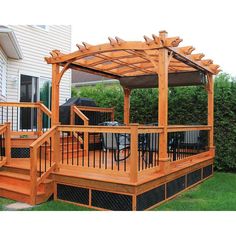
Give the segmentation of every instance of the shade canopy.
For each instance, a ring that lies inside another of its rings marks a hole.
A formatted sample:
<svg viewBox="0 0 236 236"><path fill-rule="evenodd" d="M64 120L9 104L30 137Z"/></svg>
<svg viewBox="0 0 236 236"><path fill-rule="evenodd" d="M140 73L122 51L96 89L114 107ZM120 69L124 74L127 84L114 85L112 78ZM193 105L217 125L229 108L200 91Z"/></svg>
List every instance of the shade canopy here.
<svg viewBox="0 0 236 236"><path fill-rule="evenodd" d="M189 72L173 73L169 73L168 78L168 86L170 87L185 86L202 85L206 83L206 77L204 73L197 71L193 72ZM119 78L120 83L123 87L131 89L140 88L157 88L158 86L158 76L157 74L153 74L151 75L133 76L127 77L123 77Z"/></svg>

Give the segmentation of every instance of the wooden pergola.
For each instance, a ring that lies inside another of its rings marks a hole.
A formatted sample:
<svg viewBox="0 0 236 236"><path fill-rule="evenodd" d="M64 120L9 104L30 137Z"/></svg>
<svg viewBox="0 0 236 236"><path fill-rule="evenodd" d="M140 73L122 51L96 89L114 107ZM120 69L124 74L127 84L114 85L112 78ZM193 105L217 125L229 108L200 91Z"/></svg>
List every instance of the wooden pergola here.
<svg viewBox="0 0 236 236"><path fill-rule="evenodd" d="M87 43L77 44L78 50L68 54L64 54L58 50L53 50L50 57L44 58L48 64L52 64L52 125L59 123L59 85L62 77L66 70L71 69L79 70L123 81L135 80L135 77L145 80L149 76L156 76L159 90L158 113L158 125L165 128L162 134L160 146L160 156L164 158L167 148L168 105L168 78L172 77L174 82L175 76L179 75L185 77L190 73L200 72L206 79L205 84L208 94L208 124L211 128L210 135L210 147L213 147L213 96L213 76L219 72L219 65L213 64L212 59L203 59L204 54L200 53L195 54L192 52L196 49L192 46L186 46L180 47L179 45L183 40L179 37L168 37L167 31L160 31L158 36L153 34L151 38L144 36L145 41L126 41L117 37L114 39L109 37L109 43L102 44L94 46ZM124 87L124 123L129 125L130 107L130 95L131 89L128 87ZM184 79L189 81L189 85L193 85L190 77Z"/></svg>

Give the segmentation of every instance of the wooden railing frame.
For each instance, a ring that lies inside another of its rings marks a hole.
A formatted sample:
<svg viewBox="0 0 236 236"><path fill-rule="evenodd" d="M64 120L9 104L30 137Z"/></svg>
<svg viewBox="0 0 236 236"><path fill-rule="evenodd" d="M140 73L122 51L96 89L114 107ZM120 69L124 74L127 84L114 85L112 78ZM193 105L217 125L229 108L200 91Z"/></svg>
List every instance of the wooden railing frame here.
<svg viewBox="0 0 236 236"><path fill-rule="evenodd" d="M2 160L1 166L4 165L4 164L9 162L11 158L11 146L10 129L10 122L7 122L3 125L1 125L0 130L0 135L5 134L5 156L4 160Z"/></svg>
<svg viewBox="0 0 236 236"><path fill-rule="evenodd" d="M30 194L31 204L34 205L36 204L36 199L38 186L55 170L56 170L59 163L59 159L58 155L60 155L60 142L59 144L56 142L57 138L56 136L57 126L53 126L53 127L41 136L30 145L30 185L31 183ZM52 141L52 166L45 172L44 172L42 176L38 177L37 170L38 149L40 146L46 142L48 142L51 137Z"/></svg>
<svg viewBox="0 0 236 236"><path fill-rule="evenodd" d="M52 117L52 113L43 103L39 101L40 102L33 102L35 103L27 102L0 102L0 107L11 107L30 108L37 108L38 112L37 113L37 131L11 131L11 136L14 135L37 135L39 136L43 134L43 125L42 121L43 113L47 115L50 119Z"/></svg>

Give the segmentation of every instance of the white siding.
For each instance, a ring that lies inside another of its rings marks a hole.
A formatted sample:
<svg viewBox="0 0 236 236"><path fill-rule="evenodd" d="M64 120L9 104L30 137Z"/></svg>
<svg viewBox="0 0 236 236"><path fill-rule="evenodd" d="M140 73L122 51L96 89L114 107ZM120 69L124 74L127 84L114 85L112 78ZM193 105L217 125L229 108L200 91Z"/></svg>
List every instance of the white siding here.
<svg viewBox="0 0 236 236"><path fill-rule="evenodd" d="M16 25L18 26L9 25L8 27L13 29L17 38L23 54L23 60L16 60L8 59L8 68L7 91L7 101L19 101L19 81L20 73L23 73L34 76L51 78L51 66L46 63L44 59L45 56L49 56L49 52L53 50L53 49L57 49L65 53L71 52L71 27L67 25L49 25L47 30L45 30L28 25ZM71 72L67 71L64 75L61 81L60 86L60 104L64 103L66 99L70 98L71 90Z"/></svg>
<svg viewBox="0 0 236 236"><path fill-rule="evenodd" d="M1 73L0 80L0 101L6 101L6 96L3 96L3 92L4 93L2 90L4 81L3 82L4 76L4 70L3 72L4 68L3 68L5 65L6 73L6 77L7 75L7 58L5 54L1 48L0 46L0 59L1 67L2 69L0 73Z"/></svg>

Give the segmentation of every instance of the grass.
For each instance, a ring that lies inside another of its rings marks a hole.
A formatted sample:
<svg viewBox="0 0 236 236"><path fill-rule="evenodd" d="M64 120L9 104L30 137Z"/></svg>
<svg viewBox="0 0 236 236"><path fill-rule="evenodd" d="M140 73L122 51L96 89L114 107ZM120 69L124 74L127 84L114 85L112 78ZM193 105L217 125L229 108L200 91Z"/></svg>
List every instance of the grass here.
<svg viewBox="0 0 236 236"><path fill-rule="evenodd" d="M206 181L190 190L185 192L174 199L170 201L165 203L154 209L154 210L167 211L236 211L236 174L230 173L215 173L214 176Z"/></svg>
<svg viewBox="0 0 236 236"><path fill-rule="evenodd" d="M201 184L197 186L190 190L186 191L170 201L163 204L152 210L167 211L236 211L236 174L228 173L215 173L213 177L205 181ZM80 207L75 205L57 201L50 201L34 207L27 210L34 211L86 211L91 210L84 207ZM2 198L0 198L0 210L3 210L5 205L12 203L14 201Z"/></svg>

